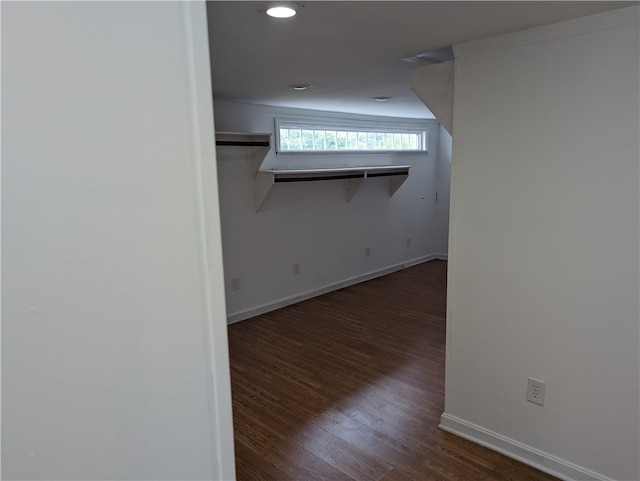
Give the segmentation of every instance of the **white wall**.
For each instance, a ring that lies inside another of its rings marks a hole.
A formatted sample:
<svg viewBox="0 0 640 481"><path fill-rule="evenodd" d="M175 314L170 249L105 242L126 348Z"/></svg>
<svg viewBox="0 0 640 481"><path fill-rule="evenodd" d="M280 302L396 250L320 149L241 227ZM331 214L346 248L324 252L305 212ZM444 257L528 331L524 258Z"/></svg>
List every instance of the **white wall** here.
<svg viewBox="0 0 640 481"><path fill-rule="evenodd" d="M638 7L458 46L456 52L454 131L449 279L448 346L444 426L455 429L574 478L640 480L638 464L640 413L639 394L639 63ZM547 381L546 402L544 408L524 401L528 375Z"/></svg>
<svg viewBox="0 0 640 481"><path fill-rule="evenodd" d="M170 2L2 2L2 479L123 479L234 479L234 470L225 319L205 9L203 4Z"/></svg>
<svg viewBox="0 0 640 481"><path fill-rule="evenodd" d="M438 200L436 208L436 251L441 258L447 258L448 252L449 219L450 211L450 194L452 151L452 135L440 124L439 133L437 168L437 184Z"/></svg>
<svg viewBox="0 0 640 481"><path fill-rule="evenodd" d="M267 167L302 166L320 160L328 165L399 164L411 165L409 178L393 196L389 197L389 178L366 179L349 204L345 200L345 180L338 180L279 184L274 186L259 212L255 211L251 167L246 160L247 149L235 147L218 147L218 164L227 303L230 321L242 319L348 283L433 257L436 252L436 227L435 194L437 183L436 159L439 146L439 124L432 120L424 120L423 124L429 128L429 154L326 155L321 158L308 156L276 156L273 147L264 162ZM373 119L366 117L220 102L215 103L217 131L257 132L274 133L274 117L311 116L318 118L337 116L346 119ZM241 290L231 291L231 278L240 278ZM300 275L293 275L293 262L301 263ZM364 257L365 246L371 246L372 256ZM406 237L411 237L412 245L407 248Z"/></svg>

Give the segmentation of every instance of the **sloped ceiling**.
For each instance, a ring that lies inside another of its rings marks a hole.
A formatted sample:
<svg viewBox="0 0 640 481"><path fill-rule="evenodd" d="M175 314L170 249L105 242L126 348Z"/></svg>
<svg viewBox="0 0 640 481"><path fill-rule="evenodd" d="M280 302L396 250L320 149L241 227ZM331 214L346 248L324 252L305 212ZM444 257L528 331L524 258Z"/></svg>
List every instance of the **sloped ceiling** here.
<svg viewBox="0 0 640 481"><path fill-rule="evenodd" d="M466 41L552 23L632 5L639 2L591 1L512 2L456 1L313 1L296 3L299 14L290 19L274 19L265 15L266 8L275 2L233 1L213 1L207 3L210 37L214 99L221 100L342 112L414 118L434 118L411 89L411 70L423 65L402 60L420 53ZM295 91L288 87L293 84L312 84L313 88L303 91ZM387 102L374 102L373 96L392 96Z"/></svg>

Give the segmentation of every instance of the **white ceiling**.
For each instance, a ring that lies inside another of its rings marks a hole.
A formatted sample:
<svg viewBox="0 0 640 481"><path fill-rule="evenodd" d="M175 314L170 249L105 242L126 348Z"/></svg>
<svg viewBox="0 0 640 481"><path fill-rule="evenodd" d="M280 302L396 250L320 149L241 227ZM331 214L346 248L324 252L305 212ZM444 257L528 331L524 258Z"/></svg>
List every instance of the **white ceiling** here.
<svg viewBox="0 0 640 481"><path fill-rule="evenodd" d="M210 30L214 99L220 100L341 112L415 118L434 118L415 95L410 86L411 70L420 66L401 60L428 50L456 44L465 41L556 22L631 5L639 2L593 1L492 1L311 1L297 3L298 15L288 19L274 19L265 15L266 8L275 2L235 1L212 1L207 4ZM314 85L311 89L299 92L287 87L298 83ZM389 96L393 98L384 103L371 100L375 96Z"/></svg>

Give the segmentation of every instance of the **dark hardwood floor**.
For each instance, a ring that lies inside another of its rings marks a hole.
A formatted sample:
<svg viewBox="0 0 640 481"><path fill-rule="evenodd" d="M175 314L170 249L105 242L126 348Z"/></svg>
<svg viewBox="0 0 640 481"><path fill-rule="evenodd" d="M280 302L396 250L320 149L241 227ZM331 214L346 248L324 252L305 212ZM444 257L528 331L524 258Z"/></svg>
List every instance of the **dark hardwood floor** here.
<svg viewBox="0 0 640 481"><path fill-rule="evenodd" d="M432 261L399 272L306 301L230 326L229 331L237 475L238 481L316 481L523 480L550 480L554 478L489 450L437 429L444 402L446 261Z"/></svg>

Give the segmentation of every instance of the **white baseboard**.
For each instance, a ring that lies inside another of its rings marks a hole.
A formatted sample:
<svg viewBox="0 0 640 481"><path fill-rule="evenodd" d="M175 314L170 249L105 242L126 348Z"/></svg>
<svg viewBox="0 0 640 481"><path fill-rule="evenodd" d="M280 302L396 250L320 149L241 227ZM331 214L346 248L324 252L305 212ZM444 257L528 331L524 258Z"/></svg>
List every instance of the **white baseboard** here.
<svg viewBox="0 0 640 481"><path fill-rule="evenodd" d="M613 481L612 479L522 443L452 415L443 412L439 428L488 448L551 475L567 481Z"/></svg>
<svg viewBox="0 0 640 481"><path fill-rule="evenodd" d="M416 258L391 266L382 269L357 276L322 287L310 290L285 298L281 299L227 315L227 323L231 324L284 307L324 294L385 275L425 262L436 259L441 259L440 254L431 254L429 255Z"/></svg>
<svg viewBox="0 0 640 481"><path fill-rule="evenodd" d="M448 260L448 254L446 253L436 253L434 258L440 260Z"/></svg>

